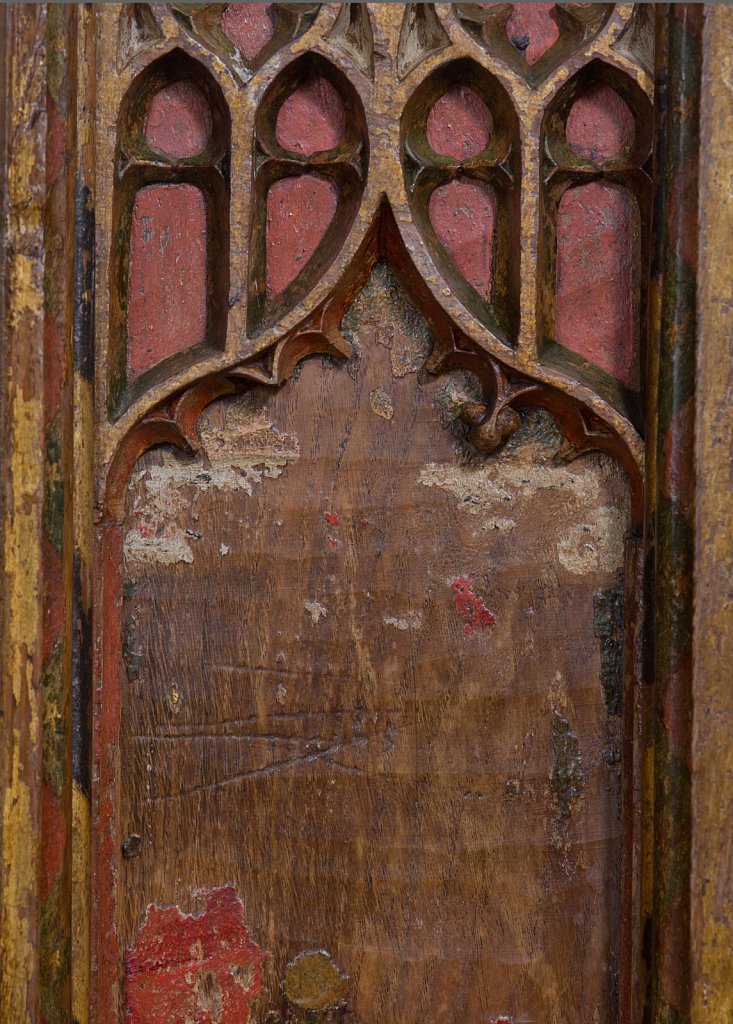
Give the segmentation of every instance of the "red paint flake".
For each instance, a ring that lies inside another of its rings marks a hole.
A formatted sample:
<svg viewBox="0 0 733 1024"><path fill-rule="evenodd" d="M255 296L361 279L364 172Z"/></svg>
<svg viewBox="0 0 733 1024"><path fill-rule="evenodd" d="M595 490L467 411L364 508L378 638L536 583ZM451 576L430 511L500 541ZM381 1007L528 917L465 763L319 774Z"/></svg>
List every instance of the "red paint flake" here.
<svg viewBox="0 0 733 1024"><path fill-rule="evenodd" d="M362 518L360 521L360 525L365 526L370 524L370 520L366 518Z"/></svg>
<svg viewBox="0 0 733 1024"><path fill-rule="evenodd" d="M147 143L154 150L171 158L189 158L199 155L205 148L212 131L211 115L207 101L199 89L191 83L181 80L164 87L153 96L149 107L144 130Z"/></svg>
<svg viewBox="0 0 733 1024"><path fill-rule="evenodd" d="M187 184L158 184L145 187L137 193L132 215L130 279L128 309L128 363L130 375L134 377L171 355L203 340L206 332L207 246L206 210L203 195L197 187Z"/></svg>
<svg viewBox="0 0 733 1024"><path fill-rule="evenodd" d="M640 230L638 204L629 192L615 184L598 181L567 190L563 195L558 209L555 332L556 340L631 388L638 387L638 319L639 287L637 254Z"/></svg>
<svg viewBox="0 0 733 1024"><path fill-rule="evenodd" d="M635 125L633 114L626 103L611 87L602 84L593 86L573 104L566 122L566 137L568 145L578 156L598 163L617 158L630 149L634 141Z"/></svg>
<svg viewBox="0 0 733 1024"><path fill-rule="evenodd" d="M491 114L482 98L472 88L462 85L456 85L445 92L436 102L429 113L426 130L427 141L433 152L459 160L465 160L482 152L488 146L493 125Z"/></svg>
<svg viewBox="0 0 733 1024"><path fill-rule="evenodd" d="M450 584L454 595L455 605L465 620L464 631L469 637L475 635L476 629L494 624L496 620L491 611L485 607L483 599L474 593L472 587L473 581L471 577L458 577Z"/></svg>
<svg viewBox="0 0 733 1024"><path fill-rule="evenodd" d="M198 1024L245 1024L249 1019L251 1002L262 992L263 974L262 965L266 956L254 942L245 924L242 904L231 885L208 892L205 910L197 915L186 915L177 907L149 906L135 946L125 952L125 1003L127 1024L187 1024L194 1021Z"/></svg>
<svg viewBox="0 0 733 1024"><path fill-rule="evenodd" d="M332 84L325 78L317 76L302 83L287 97L278 111L275 130L277 141L284 149L307 156L334 148L341 140L345 127L345 112L340 96Z"/></svg>
<svg viewBox="0 0 733 1024"><path fill-rule="evenodd" d="M330 181L312 174L279 179L269 189L267 197L266 252L267 291L270 296L278 296L297 278L317 249L335 215L337 204L337 191Z"/></svg>
<svg viewBox="0 0 733 1024"><path fill-rule="evenodd" d="M514 46L522 53L528 65L533 65L554 45L560 34L558 19L557 5L553 3L523 3L514 5L512 13L506 24L507 36Z"/></svg>
<svg viewBox="0 0 733 1024"><path fill-rule="evenodd" d="M340 526L340 519L338 514L330 512L325 512L324 517L328 524L332 526Z"/></svg>
<svg viewBox="0 0 733 1024"><path fill-rule="evenodd" d="M338 542L337 538L334 537L329 535L327 539L330 546L334 547L338 547Z"/></svg>
<svg viewBox="0 0 733 1024"><path fill-rule="evenodd" d="M485 300L490 298L492 284L495 229L497 218L497 202L495 192L486 184L463 177L459 177L433 190L429 203L429 218L438 238L449 254L459 271Z"/></svg>
<svg viewBox="0 0 733 1024"><path fill-rule="evenodd" d="M274 26L271 13L272 3L238 3L228 5L220 21L222 31L237 48L247 61L253 61L264 47L274 36Z"/></svg>

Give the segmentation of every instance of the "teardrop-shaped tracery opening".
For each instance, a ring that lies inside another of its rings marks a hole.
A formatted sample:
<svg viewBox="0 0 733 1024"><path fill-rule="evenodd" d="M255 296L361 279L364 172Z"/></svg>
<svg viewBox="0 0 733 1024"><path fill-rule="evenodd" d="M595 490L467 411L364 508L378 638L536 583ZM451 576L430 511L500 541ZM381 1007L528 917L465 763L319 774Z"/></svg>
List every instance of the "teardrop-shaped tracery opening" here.
<svg viewBox="0 0 733 1024"><path fill-rule="evenodd" d="M208 102L200 90L191 81L179 80L163 87L153 96L148 109L144 129L145 140L152 150L172 159L184 159L196 157L205 149L212 133L212 118Z"/></svg>
<svg viewBox="0 0 733 1024"><path fill-rule="evenodd" d="M248 62L254 61L263 49L272 40L274 33L274 25L272 17L272 3L237 3L227 5L220 22L222 32L234 45Z"/></svg>
<svg viewBox="0 0 733 1024"><path fill-rule="evenodd" d="M127 319L129 377L133 378L170 356L204 340L206 332L207 308L207 228L205 202L202 192L192 184L154 184L143 188L136 194L131 221L129 293Z"/></svg>
<svg viewBox="0 0 733 1024"><path fill-rule="evenodd" d="M569 112L566 124L566 140L572 151L582 158L596 162L602 162L619 158L631 149L635 140L635 120L630 108L620 95L607 84L598 84L591 87L576 100Z"/></svg>
<svg viewBox="0 0 733 1024"><path fill-rule="evenodd" d="M275 130L276 139L283 149L306 156L335 148L343 137L345 126L345 114L343 102L334 86L324 76L314 76L301 83L283 102L277 114Z"/></svg>
<svg viewBox="0 0 733 1024"><path fill-rule="evenodd" d="M436 154L459 160L466 160L484 151L489 144L493 127L493 118L484 100L472 87L464 85L455 85L442 94L431 109L427 120L426 135L429 146Z"/></svg>
<svg viewBox="0 0 733 1024"><path fill-rule="evenodd" d="M282 294L301 273L321 243L335 215L338 203L338 193L333 183L316 174L305 174L294 177L283 178L272 184L267 195L266 242L266 282L268 296L272 299Z"/></svg>
<svg viewBox="0 0 733 1024"><path fill-rule="evenodd" d="M436 235L460 273L485 301L490 301L492 290L496 225L497 221L497 198L494 190L485 183L462 176L435 189L431 195L429 205L429 218Z"/></svg>
<svg viewBox="0 0 733 1024"><path fill-rule="evenodd" d="M522 54L527 65L533 65L556 43L561 34L556 3L523 3L514 5L512 13L506 24L507 37L514 47Z"/></svg>
<svg viewBox="0 0 733 1024"><path fill-rule="evenodd" d="M555 337L560 343L631 388L638 388L639 274L640 217L638 202L629 191L613 183L595 181L568 190L563 194L558 209L555 321Z"/></svg>

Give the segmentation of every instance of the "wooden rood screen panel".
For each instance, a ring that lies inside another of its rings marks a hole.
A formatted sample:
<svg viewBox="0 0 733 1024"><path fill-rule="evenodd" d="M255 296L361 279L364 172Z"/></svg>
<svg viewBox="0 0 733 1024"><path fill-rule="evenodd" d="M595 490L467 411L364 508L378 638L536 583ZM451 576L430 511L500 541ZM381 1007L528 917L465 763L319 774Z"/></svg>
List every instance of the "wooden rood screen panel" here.
<svg viewBox="0 0 733 1024"><path fill-rule="evenodd" d="M643 446L639 418L650 185L650 13L645 5L131 5L98 8L99 97L96 117L98 488L97 686L94 713L93 998L99 1023L166 1024L347 1020L368 1024L523 1022L610 1024L627 1018L636 976L638 721L633 649Z"/></svg>

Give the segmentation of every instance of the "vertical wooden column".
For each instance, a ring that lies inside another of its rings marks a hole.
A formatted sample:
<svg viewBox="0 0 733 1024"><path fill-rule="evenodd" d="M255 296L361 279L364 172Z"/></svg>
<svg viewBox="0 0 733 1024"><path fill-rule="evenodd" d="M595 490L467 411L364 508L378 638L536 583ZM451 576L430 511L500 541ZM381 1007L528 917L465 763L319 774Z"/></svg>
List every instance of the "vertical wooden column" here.
<svg viewBox="0 0 733 1024"><path fill-rule="evenodd" d="M667 23L658 59L658 78L663 79L660 126L663 148L657 171L661 197L657 230L661 241L658 350L653 375L656 401L650 417L656 420L654 463L649 483L652 490L654 559L653 616L655 719L654 856L654 906L652 994L652 1020L657 1024L682 1024L690 1020L690 909L689 898L691 815L690 792L692 697L692 626L694 519L694 456L698 150L699 146L699 99L703 10L702 5L668 5L661 15Z"/></svg>
<svg viewBox="0 0 733 1024"><path fill-rule="evenodd" d="M75 46L76 70L76 157L73 205L74 241L74 273L75 295L72 346L73 379L72 534L71 547L72 587L72 622L71 639L72 661L72 789L71 994L72 1020L79 1024L87 1024L90 1014L90 992L91 808L90 799L93 600L92 562L94 499L93 463L96 428L94 413L95 208L94 139L97 76L96 55L96 8L92 5L78 6Z"/></svg>
<svg viewBox="0 0 733 1024"><path fill-rule="evenodd" d="M2 726L0 730L0 798L2 802L0 932L0 1019L9 1024L37 1024L40 1018L39 949L41 857L43 598L42 556L44 471L44 228L46 111L45 4L19 4L3 9L0 19L0 49L3 58L0 110L3 125L2 224L2 326L2 441L2 604L2 636L0 654L2 678Z"/></svg>
<svg viewBox="0 0 733 1024"><path fill-rule="evenodd" d="M733 603L731 599L730 567L733 561L733 518L731 456L733 449L733 253L733 120L731 113L733 10L729 5L707 4L703 40L703 69L701 99L700 238L696 437L696 494L693 647L692 820L691 934L692 938L692 1021L696 1024L725 1024L733 1019L733 924L730 909L733 874L733 688L730 681L733 662Z"/></svg>

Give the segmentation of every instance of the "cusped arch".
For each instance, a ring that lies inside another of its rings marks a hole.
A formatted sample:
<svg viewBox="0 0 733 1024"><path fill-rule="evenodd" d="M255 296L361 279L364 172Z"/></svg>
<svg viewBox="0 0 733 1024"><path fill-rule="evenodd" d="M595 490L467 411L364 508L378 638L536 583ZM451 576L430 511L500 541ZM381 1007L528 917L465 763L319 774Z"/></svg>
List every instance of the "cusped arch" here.
<svg viewBox="0 0 733 1024"><path fill-rule="evenodd" d="M444 63L418 86L405 105L401 128L404 179L412 214L437 269L468 310L506 345L515 343L519 324L519 250L521 173L518 120L510 97L498 80L474 61L464 58Z"/></svg>
<svg viewBox="0 0 733 1024"><path fill-rule="evenodd" d="M308 52L287 65L265 92L255 118L253 198L250 238L248 333L256 337L300 304L338 255L358 214L366 178L369 158L369 139L363 105L355 88L341 70L320 54Z"/></svg>
<svg viewBox="0 0 733 1024"><path fill-rule="evenodd" d="M218 84L206 68L182 49L174 49L147 65L134 80L121 103L115 161L110 299L109 415L115 419L149 387L225 346L228 287L229 181L231 122L228 106Z"/></svg>
<svg viewBox="0 0 733 1024"><path fill-rule="evenodd" d="M560 89L545 111L541 133L542 183L539 273L540 349L543 361L593 387L641 429L640 396L643 390L644 338L646 291L642 286L642 268L647 265L650 241L651 193L652 112L648 98L629 75L607 63L596 59L584 67Z"/></svg>

